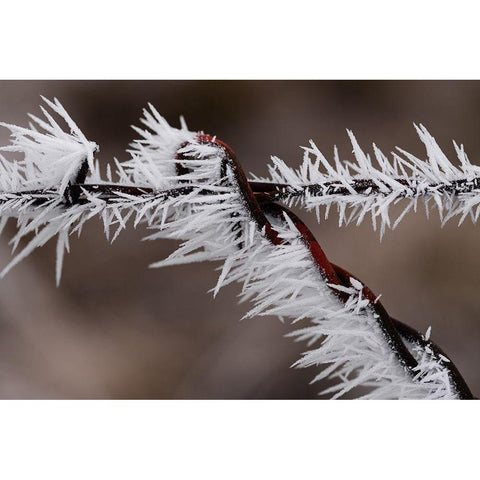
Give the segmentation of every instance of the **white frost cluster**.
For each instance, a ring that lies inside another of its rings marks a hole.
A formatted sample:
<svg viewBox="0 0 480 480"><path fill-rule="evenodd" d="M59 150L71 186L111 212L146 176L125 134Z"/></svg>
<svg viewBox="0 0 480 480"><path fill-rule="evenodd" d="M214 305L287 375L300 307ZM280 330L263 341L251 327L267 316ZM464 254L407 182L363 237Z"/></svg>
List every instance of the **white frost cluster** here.
<svg viewBox="0 0 480 480"><path fill-rule="evenodd" d="M177 182L175 167L175 152L181 144L193 141L196 134L189 131L182 117L181 118L182 129L172 129L165 120L156 110L153 106L149 104L149 109L143 109L143 117L140 121L147 128L143 129L133 126L134 130L141 136L140 140L134 142L129 152L131 156L130 160L117 165L120 178L128 184L132 184L140 186L148 186L158 190L166 190L175 186Z"/></svg>
<svg viewBox="0 0 480 480"><path fill-rule="evenodd" d="M22 154L23 158L13 163L0 155L0 186L1 192L16 192L25 190L50 189L63 193L69 182L73 181L82 165L86 161L93 172L94 166L94 154L98 147L94 142L89 142L56 98L54 102L42 97L46 103L64 122L70 130L67 134L45 108L41 107L45 120L30 114L31 122L29 129L1 122L0 125L9 129L11 133L11 143L0 148L2 152L18 153Z"/></svg>
<svg viewBox="0 0 480 480"><path fill-rule="evenodd" d="M480 168L469 161L463 147L453 141L458 161L457 165L450 161L434 139L423 125L414 126L426 150L426 162L398 147L390 159L373 143L373 157L362 150L352 132L347 130L352 146L355 161L341 161L336 147L334 147L333 161L329 161L311 139L309 147L303 147L304 152L302 164L298 169L291 168L277 157L272 157L268 178L252 177L252 180L290 185L285 190L285 198L288 203L299 203L310 209L315 209L320 220L320 207L325 207L324 214L326 219L332 207L338 209L339 225L353 223L358 225L370 216L374 230L379 229L382 237L386 228L395 228L405 215L412 210L416 211L419 201L423 201L427 214L431 207L436 208L443 223L456 216L460 216L459 225L468 216L476 223L480 214ZM403 209L397 217L392 218L391 206L403 202ZM372 187L361 190L354 188L366 180L375 187L375 192Z"/></svg>
<svg viewBox="0 0 480 480"><path fill-rule="evenodd" d="M15 196L16 188L1 194L0 215L4 218L15 215L19 223L18 233L13 240L14 247L26 236L35 235L3 273L37 247L57 235L57 280L59 280L64 252L71 234L80 233L85 222L98 215L103 221L106 236L113 241L130 219L135 226L143 222L152 232L147 239L174 238L183 241L178 249L167 258L150 266L157 267L203 261L221 261L222 266L217 285L213 290L216 295L221 287L234 282L241 283L241 300L253 302L253 307L245 316L274 315L290 320L300 328L292 334L299 340L307 340L312 349L295 364L299 367L315 366L324 368L314 380L328 377L336 383L325 392L339 397L360 387L366 387L365 398L456 398L457 394L442 360L432 352L405 341L407 347L419 363L414 376L400 363L379 326L377 317L367 300L363 298L358 281L352 280L352 286L346 290L350 297L346 303L341 302L333 293L320 273L293 222L287 217L268 219L284 240L281 246L272 245L247 211L231 169L221 170L222 152L219 147L203 144L183 123L181 129L172 128L151 106L144 114L143 122L147 129L138 131L143 138L132 145L130 161L117 165L118 184L153 188L151 192L138 196L117 192L114 201L102 199L101 194L84 192L87 201L65 207L62 189L52 183L42 183L44 190L55 189L56 193L49 202L36 207L33 198ZM25 152L22 168L29 169L38 164L41 157L43 172L55 168L58 184L67 179L82 160L93 162L94 144L87 141L57 101L50 105L72 128L72 134L65 134L50 117L46 135L10 126L17 146ZM300 173L294 178L322 181L314 168L310 173ZM179 176L175 167L179 147L183 155L181 162L185 170ZM177 195L170 195L165 191L186 186L190 188ZM63 152L72 151L69 165L59 153L60 144ZM34 148L27 159L27 148L31 141Z"/></svg>
<svg viewBox="0 0 480 480"><path fill-rule="evenodd" d="M34 235L30 241L1 272L1 276L5 275L11 268L37 248L43 245L58 234L57 251L57 282L59 281L64 249L68 247L69 221L75 221L75 212L64 212L64 193L69 183L73 182L85 161L90 169L94 170L94 152L99 148L94 142L88 141L57 99L51 101L42 97L47 105L68 128L70 132L65 132L59 124L45 108L40 107L46 119L41 119L33 115L29 115L32 121L28 128L2 123L0 125L10 130L10 144L0 147L0 151L14 156L20 154L20 158L11 160L0 154L0 232L10 216L18 219L18 233L11 241L14 252L24 237ZM38 201L46 199L40 208L36 206Z"/></svg>

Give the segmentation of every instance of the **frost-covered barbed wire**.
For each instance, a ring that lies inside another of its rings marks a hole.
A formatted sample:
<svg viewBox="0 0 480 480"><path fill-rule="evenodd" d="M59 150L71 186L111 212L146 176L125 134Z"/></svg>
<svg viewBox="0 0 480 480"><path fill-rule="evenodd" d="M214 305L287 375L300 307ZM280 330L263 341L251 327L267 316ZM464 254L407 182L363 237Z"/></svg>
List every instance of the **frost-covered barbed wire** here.
<svg viewBox="0 0 480 480"><path fill-rule="evenodd" d="M313 243L304 225L285 209L276 210L268 199L255 197L233 153L226 145L212 137L188 130L184 122L179 130L170 126L151 105L141 121L146 129L136 129L142 138L133 143L130 150L131 159L107 169L107 179L102 179L98 165L94 160L95 144L86 140L57 100L47 104L70 125L72 132L67 135L45 111L49 124L38 123L47 133L10 126L15 152L25 152L25 157L19 167L6 167L2 170L3 182L10 187L0 194L0 214L2 221L11 216L18 218L18 231L12 240L14 249L28 236L30 240L3 271L2 276L36 248L57 236L57 283L60 279L64 253L69 247L69 236L80 233L86 222L96 216L102 219L106 236L112 242L130 221L135 226L142 223L152 232L146 239L176 238L182 241L180 247L167 258L150 265L160 267L202 261L221 261L221 269L214 295L224 286L234 282L241 283L241 300L253 302L253 307L245 316L274 315L291 321L300 328L292 334L299 340L306 340L312 348L295 365L301 367L324 366L316 380L326 377L337 382L326 392L338 397L361 386L370 388L366 398L462 398L471 395L458 376L449 359L423 336L395 326L362 284L352 276L326 272L332 266L318 252L319 246ZM37 175L35 191L24 189L24 183L15 183L18 168L23 179L39 162L61 186L53 183L47 175ZM88 182L76 182L85 164L89 166ZM60 155L59 148L46 148L52 145L62 145L61 151L73 153Z"/></svg>
<svg viewBox="0 0 480 480"><path fill-rule="evenodd" d="M458 216L461 224L468 215L476 223L480 214L480 168L470 162L463 146L453 142L457 157L457 164L449 160L434 138L423 125L415 126L417 133L426 150L426 160L422 160L397 146L390 159L373 143L373 155L364 152L351 131L347 130L352 146L354 161L341 161L338 150L334 148L333 161L329 161L311 139L308 147L304 147L303 161L298 169L294 169L274 155L267 178L252 176L252 182L263 191L270 191L273 200L280 200L290 204L296 203L315 210L319 220L321 216L320 208L324 206L324 214L327 218L331 209L336 208L339 218L339 225L353 223L359 224L369 217L374 229L379 229L382 237L386 228L394 228L410 210L417 210L419 202L423 203L427 213L433 208L437 209L442 223ZM392 219L392 206L402 202L402 212Z"/></svg>

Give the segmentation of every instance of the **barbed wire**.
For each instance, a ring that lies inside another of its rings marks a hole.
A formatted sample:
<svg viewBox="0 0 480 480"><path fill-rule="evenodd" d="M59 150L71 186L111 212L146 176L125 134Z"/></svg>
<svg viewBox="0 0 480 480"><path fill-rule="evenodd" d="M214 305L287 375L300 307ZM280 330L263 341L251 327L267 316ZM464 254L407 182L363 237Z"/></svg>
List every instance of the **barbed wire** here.
<svg viewBox="0 0 480 480"><path fill-rule="evenodd" d="M266 215L275 217L279 222L286 215L291 219L308 249L315 265L334 295L342 302L346 303L351 295L347 292L353 279L361 283L361 291L364 298L368 300L369 307L375 312L378 324L388 344L400 363L413 379L418 376L418 363L405 344L406 341L435 356L446 371L460 399L470 399L474 398L467 384L452 361L438 345L407 325L391 317L373 292L354 275L329 261L318 241L302 220L286 206L276 202L283 200L289 202L293 196L305 195L305 190L319 194L342 193L342 188L334 185L308 186L304 189L295 189L286 184L274 184L266 182L248 181L246 176L232 149L226 144L215 137L207 135L198 135L196 140L200 144L217 147L223 154L220 177L227 178L226 168L229 167L233 173L235 182L249 215L272 245L279 246L288 241L283 239L268 219ZM67 209L76 205L84 205L90 203L90 194L107 203L115 203L126 196L150 199L173 198L192 193L195 187L187 185L163 191L156 191L152 188L140 186L102 183L98 184L84 183L88 173L88 163L84 162L73 183L68 184L63 194L63 208ZM57 191L33 190L0 194L0 201L10 201L15 198L31 201L31 205L47 204L59 198ZM177 153L177 174L181 177L191 172L181 164L185 158L184 153ZM378 187L367 182L357 181L353 187L358 192ZM199 194L213 195L210 189L200 190ZM179 147L178 152L185 150L186 142ZM234 224L234 228L241 229L240 224Z"/></svg>
<svg viewBox="0 0 480 480"><path fill-rule="evenodd" d="M367 398L473 398L472 393L452 361L430 338L430 327L424 335L391 317L370 289L352 274L329 261L318 241L302 220L289 209L294 204L318 210L319 206L337 205L341 222L360 221L370 212L374 229L376 217L380 218L381 233L390 225L389 206L405 198L408 204L399 219L422 198L428 210L428 201L433 198L440 214L445 210L447 219L458 213L471 214L474 222L480 214L480 168L471 164L463 150L455 144L460 167L451 164L423 126L417 130L428 151L428 163L402 151L408 160L395 156L392 164L374 145L375 155L380 167L375 167L350 134L357 164L341 163L335 150L335 165L330 165L313 142L305 151L304 160L299 170L293 170L275 156L267 179L247 178L232 149L216 137L189 131L183 121L181 130L169 126L152 105L141 120L148 130L135 129L143 138L132 143L131 160L116 164L118 181L113 182L109 163L105 182L94 156L99 147L86 138L59 102L45 100L48 106L65 120L70 129L69 134L43 109L47 121L30 116L43 132L31 125L29 129L3 123L12 133L11 143L0 151L24 153L24 160L10 162L0 154L0 230L9 217L17 217L18 232L11 241L15 250L22 239L30 237L29 242L1 272L1 277L35 249L57 236L56 279L60 281L64 252L69 250L69 235L80 233L86 221L96 216L102 217L106 237L113 241L132 217L134 227L141 222L155 231L145 239L177 238L183 242L169 257L150 266L155 267L202 261L222 261L221 272L213 293L232 282L243 284L240 297L255 304L244 316L269 315L290 318L293 324L309 317L309 325L290 334L312 345L320 340L320 345L304 354L294 365L301 367L325 366L314 380L335 377L341 381L326 390L336 398L359 386L373 387ZM116 230L112 238L109 230L115 225Z"/></svg>

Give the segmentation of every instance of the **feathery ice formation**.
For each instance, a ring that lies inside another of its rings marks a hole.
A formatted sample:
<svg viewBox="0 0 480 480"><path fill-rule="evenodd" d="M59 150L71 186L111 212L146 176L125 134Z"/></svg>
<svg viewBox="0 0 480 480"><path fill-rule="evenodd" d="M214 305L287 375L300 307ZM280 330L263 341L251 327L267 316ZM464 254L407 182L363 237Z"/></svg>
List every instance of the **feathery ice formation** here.
<svg viewBox="0 0 480 480"><path fill-rule="evenodd" d="M355 161L340 161L338 149L334 148L333 163L329 161L311 139L309 147L303 147L304 152L302 164L298 169L289 168L279 157L273 156L268 178L252 177L252 181L262 183L274 193L273 198L291 205L295 203L315 211L320 220L320 207L324 207L324 214L326 219L332 207L336 207L339 218L339 226L354 222L358 225L370 216L374 230L379 229L382 237L386 228L395 228L409 211L417 211L419 201L423 201L427 216L432 207L437 208L442 224L459 215L459 225L469 216L475 224L480 216L480 168L469 161L463 147L453 142L458 160L458 166L452 163L423 125L414 126L426 150L427 160L422 160L400 148L392 153L392 161L373 143L373 158L362 150L352 132L347 130L351 142ZM397 217L392 219L391 206L403 202L403 209Z"/></svg>
<svg viewBox="0 0 480 480"><path fill-rule="evenodd" d="M336 383L323 393L338 397L365 386L364 398L458 398L459 393L451 379L448 359L404 336L403 342L418 364L412 371L402 363L382 329L370 301L364 298L360 282L350 278L351 286L341 288L349 298L342 303L315 263L297 228L288 215L265 217L282 240L276 245L267 234L267 226L259 224L248 205L234 166L225 159L225 150L217 143L204 141L202 134L189 131L183 121L180 129L170 127L152 106L144 111L143 128L135 129L142 138L131 145L129 161L114 164L117 181L113 184L111 167L107 167L106 179L102 179L98 162L93 159L97 145L87 140L57 100L46 103L70 128L67 134L47 111L43 110L46 121L32 117L41 132L32 125L28 129L4 124L12 133L11 145L1 148L6 152L24 153L24 158L17 163L0 156L0 215L3 226L9 217L17 218L18 232L11 241L15 250L25 237L34 235L1 274L6 273L36 248L57 236L57 283L60 279L64 252L69 249L69 236L75 233L80 234L84 224L93 217L102 218L107 239L113 241L131 220L134 226L142 223L153 232L146 239L174 238L182 241L180 247L167 258L151 265L157 267L204 261L221 261L223 266L213 294L234 281L241 285L240 298L254 305L245 317L274 314L301 327L291 335L307 342L311 348L295 365L299 367L322 366L323 370L314 379L331 378ZM296 172L276 158L267 182L289 184L283 190L287 203L300 199L310 208L337 203L342 223L347 220L345 209L352 206L354 213L347 219L361 221L367 213L380 218L382 229L390 225L387 206L405 197L415 206L418 198L431 195L441 212L443 207L451 214L454 204L473 209L473 190L454 199L447 186L476 181L477 167L472 166L461 148L456 148L462 165L458 168L451 166L429 134L421 127L419 133L427 148L429 163L424 163L407 153L408 162L395 155L393 165L375 147L375 155L382 168L376 169L351 136L357 164L342 165L336 154L333 168L314 145L305 150L304 164ZM90 168L85 183L79 186L81 195L74 201L69 193L81 168L86 165ZM372 189L359 192L356 185L360 179L371 182ZM345 189L345 194L335 193L335 189ZM319 173L321 164L328 173Z"/></svg>

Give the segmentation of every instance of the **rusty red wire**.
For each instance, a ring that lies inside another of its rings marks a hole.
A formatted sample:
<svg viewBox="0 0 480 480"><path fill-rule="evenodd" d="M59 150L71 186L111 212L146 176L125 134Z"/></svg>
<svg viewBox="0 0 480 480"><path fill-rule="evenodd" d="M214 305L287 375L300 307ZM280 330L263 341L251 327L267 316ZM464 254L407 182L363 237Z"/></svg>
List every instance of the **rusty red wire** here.
<svg viewBox="0 0 480 480"><path fill-rule="evenodd" d="M350 287L350 278L358 279L343 268L331 263L328 259L316 238L301 219L285 206L275 203L270 195L260 192L254 193L233 151L227 144L209 135L199 135L198 140L202 143L214 144L225 153L222 170L224 175L226 164L230 165L237 185L244 200L245 205L260 230L264 229L265 235L273 245L281 245L284 241L268 220L266 214L281 217L284 213L288 215L298 230L309 251L316 266L334 294L343 302L347 301L349 295L334 288L336 286ZM364 298L368 299L371 307L377 315L377 320L382 332L401 363L414 378L417 373L415 369L419 365L402 340L402 336L410 341L419 345L423 348L429 347L435 354L444 356L448 361L442 361L442 365L448 372L451 382L455 387L461 399L472 399L473 395L465 381L454 364L434 342L427 340L417 331L390 316L373 292L361 282L363 286L362 293ZM256 190L260 184L256 183Z"/></svg>

